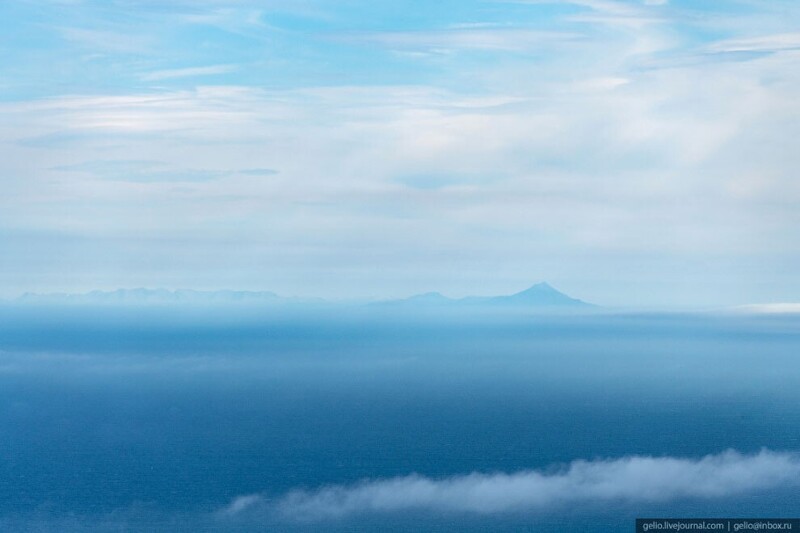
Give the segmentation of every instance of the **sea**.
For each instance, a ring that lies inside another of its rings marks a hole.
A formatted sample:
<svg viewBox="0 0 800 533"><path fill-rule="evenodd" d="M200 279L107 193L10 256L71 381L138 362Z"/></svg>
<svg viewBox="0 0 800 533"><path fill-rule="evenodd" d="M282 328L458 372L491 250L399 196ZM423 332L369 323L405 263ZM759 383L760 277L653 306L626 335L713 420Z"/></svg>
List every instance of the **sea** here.
<svg viewBox="0 0 800 533"><path fill-rule="evenodd" d="M236 307L36 305L0 305L0 531L288 531L432 531L633 532L636 517L800 517L800 486L793 481L800 444L800 316L725 312L449 313L429 309ZM758 454L768 453L788 475L759 473ZM633 458L653 467L653 480L624 468ZM714 468L727 456L734 464L721 474ZM575 472L576 464L598 469L582 477Z"/></svg>

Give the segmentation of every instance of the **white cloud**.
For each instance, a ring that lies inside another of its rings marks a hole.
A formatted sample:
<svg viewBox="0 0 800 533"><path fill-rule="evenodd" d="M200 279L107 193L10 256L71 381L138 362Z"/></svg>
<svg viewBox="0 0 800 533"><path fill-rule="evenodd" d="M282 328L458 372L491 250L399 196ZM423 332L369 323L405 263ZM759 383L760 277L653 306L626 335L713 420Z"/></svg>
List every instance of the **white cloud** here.
<svg viewBox="0 0 800 533"><path fill-rule="evenodd" d="M447 30L431 31L386 32L376 33L350 34L339 38L351 42L374 43L388 48L401 50L410 49L415 50L419 49L443 52L470 50L522 51L540 49L547 45L579 39L581 35L576 33L547 31L538 31L516 28L456 28Z"/></svg>
<svg viewBox="0 0 800 533"><path fill-rule="evenodd" d="M411 31L364 32L339 30L334 35L372 47L428 57L422 73L392 75L407 85L388 85L382 77L363 85L299 87L290 79L283 90L249 86L200 87L192 91L140 91L124 86L107 92L0 103L1 222L21 231L73 231L85 237L162 239L215 234L244 254L254 241L264 248L207 275L212 280L229 271L242 273L235 285L258 287L266 272L245 265L269 265L275 278L297 280L285 290L309 295L332 289L309 286L309 279L327 278L336 267L356 274L346 296L383 293L387 279L442 278L439 289L463 294L478 281L497 280L487 291L500 292L536 279L586 279L585 263L591 261L598 280L629 283L646 274L667 286L671 277L692 282L692 291L664 291L660 297L702 299L725 305L755 300L737 296L742 278L714 295L697 296L709 287L706 261L737 265L758 253L784 254L787 273L800 249L797 233L800 153L791 146L799 134L798 63L796 35L779 27L750 27L751 18L732 15L710 34L731 36L723 41L698 43L686 30L685 23L712 24L707 17L691 17L676 7L652 9L639 2L575 0L559 21L543 33L506 23L424 24ZM98 174L55 171L97 160L159 160L169 169L202 169L222 178L177 186L155 173L147 180L102 180ZM177 9L185 23L218 24L268 39L272 31L258 10L225 10L226 1L213 2L218 9ZM221 73L232 65L216 65L216 59L191 61L206 66L154 71L142 75L151 81ZM119 41L103 33L71 33L81 43L135 50L148 43L129 42L125 29ZM639 291L615 291L584 297L613 304ZM296 263L297 247L321 254L307 259L301 276ZM678 258L685 271L668 266L638 267L659 264L654 256ZM243 168L281 169L273 178L238 172ZM789 273L779 280L762 269L760 277L798 287ZM313 54L295 64L298 70L315 71ZM714 52L779 50L780 54L727 54ZM6 283L25 291L37 289L20 280ZM157 67L138 60L131 73ZM192 265L194 243L180 249ZM479 49L475 54L425 54ZM161 284L143 278L126 284ZM301 80L313 85L320 80L310 74ZM753 278L753 271L741 267L740 276ZM406 286L400 292L418 292L422 287ZM462 281L449 275L457 265ZM428 175L440 185L421 182ZM497 268L514 268L498 277ZM325 263L326 273L312 268Z"/></svg>
<svg viewBox="0 0 800 533"><path fill-rule="evenodd" d="M219 74L229 73L238 69L235 65L211 65L213 66L196 67L176 69L171 69L155 71L143 74L140 78L144 81L156 81L168 79L214 75Z"/></svg>
<svg viewBox="0 0 800 533"><path fill-rule="evenodd" d="M112 30L90 29L74 27L66 27L58 29L64 39L78 44L97 52L110 53L136 54L151 50L155 41L147 35L124 33L118 30Z"/></svg>
<svg viewBox="0 0 800 533"><path fill-rule="evenodd" d="M738 306L733 308L733 312L764 314L800 314L800 303L795 303L788 302L784 303L764 304L754 304Z"/></svg>
<svg viewBox="0 0 800 533"><path fill-rule="evenodd" d="M261 496L255 494L251 495L246 495L237 497L224 509L219 513L223 516L235 516L255 506L257 506L263 502L263 500Z"/></svg>
<svg viewBox="0 0 800 533"><path fill-rule="evenodd" d="M365 481L356 485L326 487L316 491L293 491L273 503L257 495L241 496L220 512L221 516L234 516L251 511L274 511L285 517L304 520L321 520L361 513L399 512L421 510L487 514L521 511L534 512L564 505L663 502L677 499L722 498L772 489L796 486L800 481L800 458L795 454L763 450L753 456L730 451L697 459L635 456L613 460L576 461L560 471L524 471L512 474L472 474L441 479L434 479L417 475L374 481Z"/></svg>
<svg viewBox="0 0 800 533"><path fill-rule="evenodd" d="M713 52L775 52L789 50L796 50L800 49L800 33L782 33L780 34L773 34L754 37L731 39L720 41L709 46L709 50Z"/></svg>
<svg viewBox="0 0 800 533"><path fill-rule="evenodd" d="M430 276L433 270L449 271L454 263L473 264L475 279L495 278L488 256L515 268L485 290L499 292L528 282L535 264L537 278L556 279L559 275L586 276L574 254L728 254L743 250L796 250L798 242L790 237L796 210L779 210L769 202L791 199L800 193L786 166L798 152L781 148L795 136L800 108L794 94L792 58L772 56L753 61L702 66L705 83L697 85L700 67L639 70L619 69L599 58L596 65L565 76L563 65L544 65L526 78L501 69L489 73L495 90L466 93L425 86L321 87L313 89L271 90L231 86L110 96L74 96L0 105L5 120L0 129L0 152L5 162L6 195L0 199L0 215L21 228L70 230L85 236L194 239L211 234L236 244L242 255L229 255L230 265L267 257L276 278L290 271L303 285L278 287L286 292L333 297L346 295L307 281L325 276L312 270L317 261L347 269L386 260L381 267L359 274L359 285L346 288L348 296L381 293L382 276L404 264L402 276ZM109 181L92 174L54 171L96 160L99 153L106 160L158 160L171 169L201 169L224 178L177 187L168 180ZM404 187L403 176L436 176L446 187ZM243 168L277 168L282 172L271 179L239 172ZM443 279L440 289L460 294L473 284ZM320 260L305 261L302 279L295 261L299 248ZM597 275L618 278L619 265ZM125 284L166 284L132 278ZM584 295L607 304L608 295ZM194 258L186 246L187 263Z"/></svg>

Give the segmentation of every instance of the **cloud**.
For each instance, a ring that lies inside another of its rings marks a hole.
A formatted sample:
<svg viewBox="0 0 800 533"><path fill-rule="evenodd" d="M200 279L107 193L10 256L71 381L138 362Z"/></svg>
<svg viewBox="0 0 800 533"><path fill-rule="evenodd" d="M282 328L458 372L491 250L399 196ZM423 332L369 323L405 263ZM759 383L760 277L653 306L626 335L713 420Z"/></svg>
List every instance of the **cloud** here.
<svg viewBox="0 0 800 533"><path fill-rule="evenodd" d="M242 169L238 170L238 173L246 175L255 176L272 176L280 173L279 171L274 169L268 168L251 168L249 169Z"/></svg>
<svg viewBox="0 0 800 533"><path fill-rule="evenodd" d="M724 40L712 44L708 49L712 52L722 53L745 52L769 52L791 51L800 49L800 33L783 33L777 34L745 38Z"/></svg>
<svg viewBox="0 0 800 533"><path fill-rule="evenodd" d="M223 516L235 516L255 506L257 506L263 502L262 496L255 494L251 495L246 495L237 497L224 509L219 513Z"/></svg>
<svg viewBox="0 0 800 533"><path fill-rule="evenodd" d="M174 167L159 161L143 160L96 160L70 165L52 167L51 170L72 173L83 173L103 179L146 183L169 182L194 182L210 180L223 176L225 172Z"/></svg>
<svg viewBox="0 0 800 533"><path fill-rule="evenodd" d="M746 455L730 450L716 455L709 455L699 459L635 456L612 460L576 461L561 470L525 471L509 474L501 473L487 474L477 473L441 479L434 479L417 475L365 482L347 486L332 486L313 491L295 490L273 503L257 495L240 496L220 512L220 516L233 517L249 511L269 509L288 519L319 520L344 517L352 514L416 511L436 511L486 514L548 510L556 506L590 504L663 502L680 499L720 498L797 485L800 474L800 457L793 453L782 453L765 450L753 455Z"/></svg>
<svg viewBox="0 0 800 533"><path fill-rule="evenodd" d="M447 30L369 33L348 35L340 38L345 41L378 45L392 49L420 49L442 51L481 50L510 51L522 51L542 48L547 45L572 41L582 38L580 34L575 33L548 31L539 31L517 28L452 28Z"/></svg>
<svg viewBox="0 0 800 533"><path fill-rule="evenodd" d="M149 36L126 33L117 30L115 31L72 27L59 28L62 37L66 40L96 51L101 51L107 53L130 54L138 54L152 49L153 41Z"/></svg>
<svg viewBox="0 0 800 533"><path fill-rule="evenodd" d="M204 76L208 76L229 73L234 71L238 68L234 65L213 65L211 66L184 68L178 69L160 70L147 73L141 76L142 81L157 81L169 79Z"/></svg>
<svg viewBox="0 0 800 533"><path fill-rule="evenodd" d="M85 238L116 238L125 247L131 232L143 239L189 239L166 255L181 256L190 273L148 248L148 262L177 277L203 272L209 284L236 271L236 286L255 287L266 277L283 281L288 292L336 297L371 296L398 282L398 294L437 288L463 294L479 280L496 279L492 292L528 282L531 276L572 282L587 279L585 264L591 261L597 285L586 297L611 303L638 304L641 291L607 289L614 284L642 283L659 302L731 304L796 297L800 288L791 273L800 251L797 234L799 186L794 174L800 155L791 145L798 134L797 62L793 7L701 8L603 0L528 0L486 7L468 2L456 12L425 8L401 24L376 7L319 6L329 17L310 20L287 2L148 2L116 2L124 17L101 10L51 24L67 39L58 73L32 50L20 54L20 82L13 76L0 106L1 218L5 230L61 233L65 224ZM29 243L43 258L18 267L9 259L3 272L8 290L38 290L32 279L61 279L61 269L46 272L48 247ZM225 77L226 85L167 91L147 82L213 74L233 64L248 65ZM164 168L114 168L77 171L80 164L98 160L159 160ZM137 268L126 272L107 271L114 284L167 284ZM98 264L86 254L71 254L70 270L99 281ZM238 251L207 259L203 237L212 232ZM768 279L786 295L740 295L753 278ZM121 55L100 60L81 58L104 49L118 49ZM351 282L310 287L309 280L331 277ZM273 179L239 169L281 169ZM95 243L97 257L115 257L106 243Z"/></svg>
<svg viewBox="0 0 800 533"><path fill-rule="evenodd" d="M800 314L800 303L787 302L785 303L763 304L754 304L738 306L733 308L733 311L745 313L766 314Z"/></svg>

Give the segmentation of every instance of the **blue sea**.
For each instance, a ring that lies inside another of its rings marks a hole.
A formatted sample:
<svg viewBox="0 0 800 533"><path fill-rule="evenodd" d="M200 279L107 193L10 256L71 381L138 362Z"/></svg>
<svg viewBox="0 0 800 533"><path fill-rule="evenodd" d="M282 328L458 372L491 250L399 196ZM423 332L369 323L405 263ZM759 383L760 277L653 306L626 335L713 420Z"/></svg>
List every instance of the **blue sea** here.
<svg viewBox="0 0 800 533"><path fill-rule="evenodd" d="M362 308L317 310L244 308L114 307L8 305L0 308L0 531L438 531L633 532L636 517L671 516L800 517L800 485L795 483L800 437L800 315L637 313L446 315ZM594 470L585 476L570 466L577 462Z"/></svg>

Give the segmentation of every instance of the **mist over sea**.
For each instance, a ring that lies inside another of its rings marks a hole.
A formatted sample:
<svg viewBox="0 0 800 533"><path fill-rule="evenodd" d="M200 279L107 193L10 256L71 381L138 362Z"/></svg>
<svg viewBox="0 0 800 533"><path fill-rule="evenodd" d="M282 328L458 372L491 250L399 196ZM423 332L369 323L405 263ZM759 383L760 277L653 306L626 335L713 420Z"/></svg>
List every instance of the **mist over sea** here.
<svg viewBox="0 0 800 533"><path fill-rule="evenodd" d="M649 516L793 516L800 507L800 364L800 315L583 313L574 315L442 313L409 309L272 309L257 306L151 307L5 305L0 308L0 530L7 531L633 531L633 518Z"/></svg>

